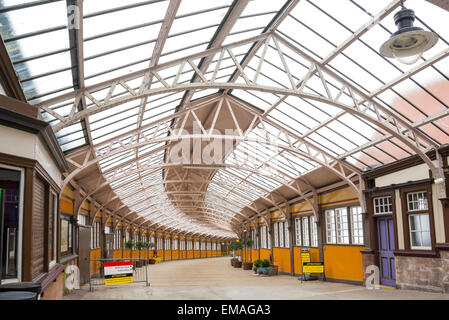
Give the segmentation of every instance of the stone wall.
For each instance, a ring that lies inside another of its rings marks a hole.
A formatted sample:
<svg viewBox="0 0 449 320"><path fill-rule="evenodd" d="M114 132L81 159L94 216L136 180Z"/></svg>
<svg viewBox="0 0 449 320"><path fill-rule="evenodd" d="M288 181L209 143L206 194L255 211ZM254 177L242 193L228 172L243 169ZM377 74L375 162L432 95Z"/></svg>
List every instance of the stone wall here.
<svg viewBox="0 0 449 320"><path fill-rule="evenodd" d="M396 284L398 289L417 290L444 293L449 293L449 251L440 251L440 257L430 258L417 257L395 256L396 272Z"/></svg>

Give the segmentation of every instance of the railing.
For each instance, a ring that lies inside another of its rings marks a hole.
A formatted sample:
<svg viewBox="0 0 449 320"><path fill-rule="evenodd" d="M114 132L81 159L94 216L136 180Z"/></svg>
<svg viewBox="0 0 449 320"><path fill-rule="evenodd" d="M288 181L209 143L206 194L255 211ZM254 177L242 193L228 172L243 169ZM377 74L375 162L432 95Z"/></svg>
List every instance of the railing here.
<svg viewBox="0 0 449 320"><path fill-rule="evenodd" d="M132 283L146 282L146 286L150 286L148 272L149 272L148 263L148 259L136 258L114 258L112 259L89 259L89 289L92 293L94 286L98 286L105 285L104 263L113 262L132 262L132 275L133 279Z"/></svg>

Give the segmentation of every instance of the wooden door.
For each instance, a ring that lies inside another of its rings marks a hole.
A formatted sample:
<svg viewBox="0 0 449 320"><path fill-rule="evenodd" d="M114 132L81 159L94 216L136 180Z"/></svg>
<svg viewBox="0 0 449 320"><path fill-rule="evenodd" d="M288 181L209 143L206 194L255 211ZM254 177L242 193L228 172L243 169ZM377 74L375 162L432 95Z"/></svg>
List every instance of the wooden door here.
<svg viewBox="0 0 449 320"><path fill-rule="evenodd" d="M395 287L396 283L395 261L393 252L395 248L394 226L392 217L377 217L378 243L378 254L379 258L380 278L380 283L388 286Z"/></svg>

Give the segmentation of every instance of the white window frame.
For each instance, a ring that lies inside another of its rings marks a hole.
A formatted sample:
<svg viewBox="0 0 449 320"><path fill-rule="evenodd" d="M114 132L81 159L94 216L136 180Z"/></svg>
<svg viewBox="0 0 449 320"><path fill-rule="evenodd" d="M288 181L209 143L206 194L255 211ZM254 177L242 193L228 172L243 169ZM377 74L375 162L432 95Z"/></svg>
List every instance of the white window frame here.
<svg viewBox="0 0 449 320"><path fill-rule="evenodd" d="M166 238L165 241L165 250L171 250L171 238Z"/></svg>
<svg viewBox="0 0 449 320"><path fill-rule="evenodd" d="M310 241L309 222L309 217L307 216L305 216L301 218L303 241L303 246L305 247L309 247L310 245Z"/></svg>
<svg viewBox="0 0 449 320"><path fill-rule="evenodd" d="M335 208L335 212L337 237L337 244L350 244L349 230L348 209L347 207L338 207L340 208Z"/></svg>
<svg viewBox="0 0 449 320"><path fill-rule="evenodd" d="M363 222L363 218L360 206L353 206L349 208L350 212L351 237L351 244L358 245L363 245L364 243L364 235ZM356 220L355 218L356 215Z"/></svg>
<svg viewBox="0 0 449 320"><path fill-rule="evenodd" d="M260 247L264 249L267 249L268 246L267 241L267 234L268 234L267 230L267 226L265 226L265 225L260 227L261 247L260 245Z"/></svg>
<svg viewBox="0 0 449 320"><path fill-rule="evenodd" d="M331 244L336 244L337 242L337 237L335 217L335 212L333 209L329 209L325 211L326 229L326 243Z"/></svg>
<svg viewBox="0 0 449 320"><path fill-rule="evenodd" d="M381 196L379 197L374 197L373 200L374 215L391 214L392 214L393 210L393 200L392 196Z"/></svg>
<svg viewBox="0 0 449 320"><path fill-rule="evenodd" d="M283 223L284 227L284 248L289 248L290 246L290 232L288 228L288 224L285 220Z"/></svg>
<svg viewBox="0 0 449 320"><path fill-rule="evenodd" d="M302 246L302 232L301 219L300 217L296 217L295 220L295 240L296 246Z"/></svg>
<svg viewBox="0 0 449 320"><path fill-rule="evenodd" d="M408 212L423 211L428 210L429 206L428 207L428 202L427 191L419 191L415 192L410 192L406 193L407 201L407 208ZM409 197L414 195L425 195L425 201L421 202L422 200L418 198L416 201L413 198L411 202ZM412 204L416 204L417 205L416 209L415 207L411 208L410 205ZM420 205L424 205L421 208Z"/></svg>
<svg viewBox="0 0 449 320"><path fill-rule="evenodd" d="M409 224L410 248L416 250L432 250L432 243L430 223L430 214L428 213L419 213L417 214L411 214L407 215L409 220L408 222ZM428 220L429 228L428 230L422 230L421 221L421 217L419 220L420 225L420 229L412 230L410 226L411 225L410 221L410 217L412 217L413 216L418 216L422 217L423 216L427 216ZM422 242L422 234L425 233L429 233L430 242L431 246L413 246L412 241L412 233L416 233L420 234L421 240Z"/></svg>
<svg viewBox="0 0 449 320"><path fill-rule="evenodd" d="M279 237L278 226L278 222L276 222L273 224L274 234L274 247L279 247Z"/></svg>
<svg viewBox="0 0 449 320"><path fill-rule="evenodd" d="M279 247L282 248L284 247L284 223L282 222L278 222L279 232Z"/></svg>
<svg viewBox="0 0 449 320"><path fill-rule="evenodd" d="M312 214L310 217L309 223L310 221L310 236L311 242L310 246L313 247L318 247L318 240L317 225L315 222L315 218Z"/></svg>

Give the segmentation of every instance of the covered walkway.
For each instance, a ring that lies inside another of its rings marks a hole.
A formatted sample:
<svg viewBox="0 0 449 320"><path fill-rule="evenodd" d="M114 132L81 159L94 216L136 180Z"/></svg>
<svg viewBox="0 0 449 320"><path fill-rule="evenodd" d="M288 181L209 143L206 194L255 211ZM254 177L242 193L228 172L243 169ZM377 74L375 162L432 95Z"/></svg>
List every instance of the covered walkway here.
<svg viewBox="0 0 449 320"><path fill-rule="evenodd" d="M26 282L41 284L40 300L78 299L430 299L447 298L449 293L449 2L445 0L207 0L0 0L0 286ZM132 265L151 264L151 286L125 285L120 289L99 287L95 292L71 291L76 278L83 287L90 278L129 281ZM263 273L278 270L281 276L261 278L241 269L232 268L227 257L235 251L246 268L263 264ZM324 273L329 283L316 282L300 285L298 275L309 272ZM362 286L378 285L404 290L368 290Z"/></svg>
<svg viewBox="0 0 449 320"><path fill-rule="evenodd" d="M94 292L88 292L88 285L63 298L67 300L120 300L124 299L149 300L155 299L162 300L233 300L261 300L270 299L283 300L328 299L332 300L345 299L380 299L408 299L449 300L449 294L427 293L415 291L388 289L369 290L362 286L330 282L313 281L300 283L297 278L285 275L266 277L253 276L253 272L231 267L228 257L220 258L172 261L150 266L150 288L141 283L117 286L95 287Z"/></svg>

